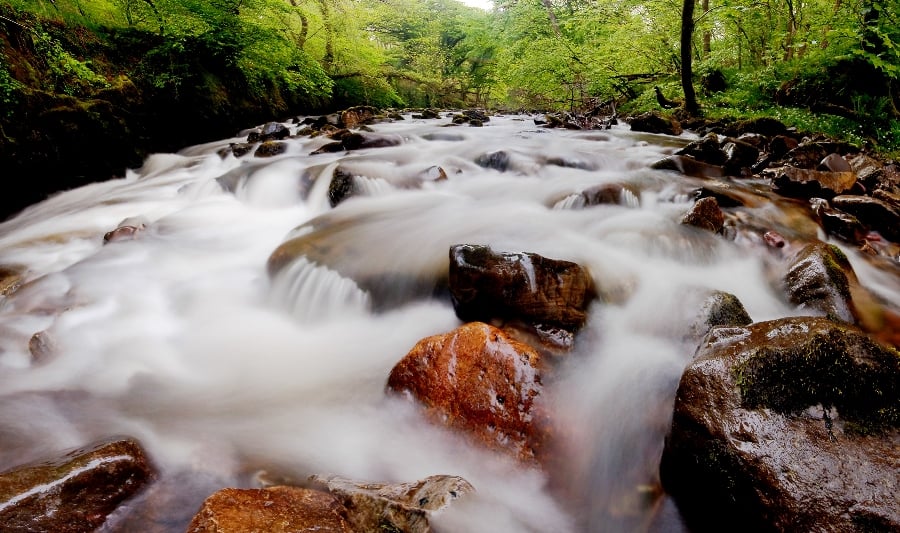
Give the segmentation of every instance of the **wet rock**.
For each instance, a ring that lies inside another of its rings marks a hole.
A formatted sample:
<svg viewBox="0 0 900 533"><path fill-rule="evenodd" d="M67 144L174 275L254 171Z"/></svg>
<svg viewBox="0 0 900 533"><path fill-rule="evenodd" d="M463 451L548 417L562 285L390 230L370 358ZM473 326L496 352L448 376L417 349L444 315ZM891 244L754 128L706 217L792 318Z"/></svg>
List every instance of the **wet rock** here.
<svg viewBox="0 0 900 533"><path fill-rule="evenodd" d="M337 206L341 202L358 192L354 184L354 177L352 173L339 166L334 169L331 182L330 182L327 195L332 208Z"/></svg>
<svg viewBox="0 0 900 533"><path fill-rule="evenodd" d="M834 172L852 172L853 170L851 166L844 157L836 153L832 153L828 155L819 163L818 170L822 170Z"/></svg>
<svg viewBox="0 0 900 533"><path fill-rule="evenodd" d="M724 164L726 171L731 175L736 175L749 174L749 170L744 170L750 168L756 163L760 153L758 149L753 145L736 139L730 138L722 145L722 150L726 157Z"/></svg>
<svg viewBox="0 0 900 533"><path fill-rule="evenodd" d="M463 110L461 114L465 117L470 120L476 120L482 123L489 122L491 117L484 112L480 110L472 109L466 109L468 110Z"/></svg>
<svg viewBox="0 0 900 533"><path fill-rule="evenodd" d="M340 124L347 128L356 128L365 124L371 124L379 113L377 108L370 106L357 106L346 109L340 113Z"/></svg>
<svg viewBox="0 0 900 533"><path fill-rule="evenodd" d="M670 432L666 439L659 473L665 489L675 498L691 532L721 531L724 525L744 531L896 531L900 526L900 511L896 497L900 488L900 353L877 344L856 328L824 319L793 317L736 328L713 328L679 382Z"/></svg>
<svg viewBox="0 0 900 533"><path fill-rule="evenodd" d="M484 168L488 168L504 172L509 169L510 163L510 155L505 151L500 150L494 152L486 153L479 156L474 160L476 164Z"/></svg>
<svg viewBox="0 0 900 533"><path fill-rule="evenodd" d="M259 489L224 488L210 496L188 526L187 533L242 533L246 532L291 533L301 531L316 531L324 533L354 533L344 516L346 511L336 497L326 492L297 487L277 486Z"/></svg>
<svg viewBox="0 0 900 533"><path fill-rule="evenodd" d="M696 201L690 210L681 220L681 224L688 225L711 231L719 234L724 226L724 216L715 197L706 197Z"/></svg>
<svg viewBox="0 0 900 533"><path fill-rule="evenodd" d="M872 193L872 197L881 201L888 205L896 211L900 212L900 193L893 193L886 190L878 189Z"/></svg>
<svg viewBox="0 0 900 533"><path fill-rule="evenodd" d="M774 231L768 231L763 234L764 241L769 247L780 249L785 247L786 242L783 236L778 233Z"/></svg>
<svg viewBox="0 0 900 533"><path fill-rule="evenodd" d="M0 296L8 296L15 292L22 284L25 276L25 267L18 265L0 265Z"/></svg>
<svg viewBox="0 0 900 533"><path fill-rule="evenodd" d="M287 143L276 141L265 141L259 145L254 153L254 157L271 157L285 153L287 150Z"/></svg>
<svg viewBox="0 0 900 533"><path fill-rule="evenodd" d="M290 136L290 130L282 124L277 122L268 122L261 127L250 131L247 136L247 143L257 143L275 140L281 140Z"/></svg>
<svg viewBox="0 0 900 533"><path fill-rule="evenodd" d="M56 344L53 339L47 331L43 331L33 334L29 341L28 347L33 361L37 363L41 363L50 359L56 351Z"/></svg>
<svg viewBox="0 0 900 533"><path fill-rule="evenodd" d="M574 332L583 326L587 318L587 309L596 294L592 279L587 271L576 263L546 258L532 253L493 252L488 246L472 245L454 245L450 249L449 288L457 316L466 321L478 320L482 321L519 319L528 323L555 325Z"/></svg>
<svg viewBox="0 0 900 533"><path fill-rule="evenodd" d="M869 230L854 216L844 212L834 209L829 205L828 201L820 198L814 198L809 201L813 211L821 226L826 233L837 237L851 243L859 245L863 243Z"/></svg>
<svg viewBox="0 0 900 533"><path fill-rule="evenodd" d="M697 141L693 141L680 150L676 151L674 155L688 156L705 163L721 166L726 162L726 155L722 150L720 145L718 136L713 133L709 133Z"/></svg>
<svg viewBox="0 0 900 533"><path fill-rule="evenodd" d="M775 159L779 159L786 155L789 152L799 146L799 142L795 138L785 135L777 135L773 137L768 146L767 152Z"/></svg>
<svg viewBox="0 0 900 533"><path fill-rule="evenodd" d="M423 119L427 120L432 119L436 119L440 118L440 112L435 109L428 108L420 111L420 113L411 115L413 119Z"/></svg>
<svg viewBox="0 0 900 533"><path fill-rule="evenodd" d="M806 198L819 197L827 199L851 191L856 183L856 175L852 172L835 172L804 169L788 166L784 166L777 170L772 181L773 190L784 196L799 198Z"/></svg>
<svg viewBox="0 0 900 533"><path fill-rule="evenodd" d="M715 198L719 206L728 208L733 207L754 206L760 203L760 198L750 194L726 182L711 182L693 191L694 196L697 200L710 197Z"/></svg>
<svg viewBox="0 0 900 533"><path fill-rule="evenodd" d="M655 111L651 111L632 118L629 122L631 131L636 131L661 134L674 135L680 135L682 132L682 128L679 122L672 118L668 118Z"/></svg>
<svg viewBox="0 0 900 533"><path fill-rule="evenodd" d="M432 533L428 518L428 512L437 511L446 507L454 500L476 490L464 479L458 476L436 475L415 482L390 484L358 481L337 476L312 476L311 481L324 485L331 494L341 501L346 510L348 520L356 532L396 531L406 533Z"/></svg>
<svg viewBox="0 0 900 533"><path fill-rule="evenodd" d="M788 130L784 123L776 119L765 117L761 117L752 119L737 121L727 126L724 131L726 135L736 137L748 133L755 133L768 136L774 136L785 135Z"/></svg>
<svg viewBox="0 0 900 533"><path fill-rule="evenodd" d="M424 170L419 176L425 181L429 181L436 182L445 181L449 178L446 172L442 167L435 165L431 166Z"/></svg>
<svg viewBox="0 0 900 533"><path fill-rule="evenodd" d="M423 405L428 416L436 422L464 431L489 448L507 453L525 462L531 462L543 456L548 438L547 416L541 403L543 371L539 354L532 348L511 338L499 329L481 322L470 322L447 334L437 335L421 340L391 371L387 385L389 391L410 396Z"/></svg>
<svg viewBox="0 0 900 533"><path fill-rule="evenodd" d="M625 184L617 183L607 183L591 187L579 193L555 202L555 206L575 209L589 207L599 205L622 205L637 206L639 203L638 195L639 191Z"/></svg>
<svg viewBox="0 0 900 533"><path fill-rule="evenodd" d="M141 232L146 228L146 224L141 222L135 223L122 223L117 228L106 233L103 238L104 244L121 241L134 240L140 232Z"/></svg>
<svg viewBox="0 0 900 533"><path fill-rule="evenodd" d="M893 241L900 241L900 210L883 201L876 197L872 197L852 195L838 195L831 200L831 206L852 215L871 228L876 230L886 238Z"/></svg>
<svg viewBox="0 0 900 533"><path fill-rule="evenodd" d="M165 472L145 490L121 506L105 524L102 533L170 533L175 532L184 533L207 497L230 484L233 479L209 471L193 469Z"/></svg>
<svg viewBox="0 0 900 533"><path fill-rule="evenodd" d="M803 143L799 145L786 154L786 163L792 166L804 169L817 169L826 157L832 154L841 155L849 154L857 152L857 149L848 143L825 141L812 141Z"/></svg>
<svg viewBox="0 0 900 533"><path fill-rule="evenodd" d="M223 159L230 152L237 158L241 157L249 153L253 150L256 145L255 143L251 143L230 143L228 149L224 149L218 153Z"/></svg>
<svg viewBox="0 0 900 533"><path fill-rule="evenodd" d="M346 150L345 149L344 144L339 141L328 143L315 150L309 154L311 155L316 155L324 153L334 153Z"/></svg>
<svg viewBox="0 0 900 533"><path fill-rule="evenodd" d="M784 285L789 301L801 309L848 323L855 323L854 307L850 290L851 277L855 283L855 274L846 256L835 246L816 241L801 249L792 261L784 279Z"/></svg>
<svg viewBox="0 0 900 533"><path fill-rule="evenodd" d="M711 291L703 301L696 317L690 327L690 337L699 342L712 328L717 326L734 327L746 326L752 323L751 318L738 298L732 294L722 291Z"/></svg>
<svg viewBox="0 0 900 533"><path fill-rule="evenodd" d="M3 531L14 532L51 531L55 533L80 533L97 529L120 504L141 490L154 475L153 470L139 444L129 439L103 442L71 452L53 461L19 467L0 474L0 521Z"/></svg>
<svg viewBox="0 0 900 533"><path fill-rule="evenodd" d="M720 166L713 165L685 156L673 155L653 163L650 167L659 170L674 170L688 176L706 178L720 178L725 176L725 170Z"/></svg>
<svg viewBox="0 0 900 533"><path fill-rule="evenodd" d="M378 148L394 146L398 145L402 143L402 137L395 135L386 135L366 133L355 133L344 130L332 133L332 138L340 139L337 142L326 144L311 153L310 155L337 152L345 150L349 151L370 148Z"/></svg>

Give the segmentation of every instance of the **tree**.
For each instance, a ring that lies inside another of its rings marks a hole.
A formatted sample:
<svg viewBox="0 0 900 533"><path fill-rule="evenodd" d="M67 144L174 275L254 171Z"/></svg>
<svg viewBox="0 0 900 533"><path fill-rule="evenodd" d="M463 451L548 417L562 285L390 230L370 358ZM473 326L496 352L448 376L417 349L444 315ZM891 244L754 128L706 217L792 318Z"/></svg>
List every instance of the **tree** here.
<svg viewBox="0 0 900 533"><path fill-rule="evenodd" d="M685 98L684 103L684 110L691 115L699 114L699 105L697 101L692 79L693 75L692 68L692 38L694 26L694 22L693 17L695 0L683 0L681 20L681 37L680 41L681 47L681 78L682 86Z"/></svg>

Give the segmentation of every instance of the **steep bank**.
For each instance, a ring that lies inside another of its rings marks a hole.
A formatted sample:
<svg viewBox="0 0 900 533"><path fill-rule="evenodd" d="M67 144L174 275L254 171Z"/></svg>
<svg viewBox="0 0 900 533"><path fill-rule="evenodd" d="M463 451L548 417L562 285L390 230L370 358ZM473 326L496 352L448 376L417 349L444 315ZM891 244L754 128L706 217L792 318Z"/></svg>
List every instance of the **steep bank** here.
<svg viewBox="0 0 900 533"><path fill-rule="evenodd" d="M44 20L0 3L0 103L0 162L7 190L24 191L5 195L0 216L2 220L54 192L124 174L126 168L138 166L149 153L176 150L185 146L219 138L244 127L291 113L322 109L327 103L320 89L330 87L328 78L311 79L314 90L287 91L281 83L251 80L236 62L237 43L222 42L212 33L195 36L167 36L136 29L88 28Z"/></svg>

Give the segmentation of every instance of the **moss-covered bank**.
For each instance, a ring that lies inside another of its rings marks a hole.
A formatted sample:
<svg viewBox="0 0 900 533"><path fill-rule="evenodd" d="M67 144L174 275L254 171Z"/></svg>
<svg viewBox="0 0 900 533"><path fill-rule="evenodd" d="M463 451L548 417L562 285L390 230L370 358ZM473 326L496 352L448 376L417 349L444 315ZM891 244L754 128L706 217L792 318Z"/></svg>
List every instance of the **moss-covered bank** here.
<svg viewBox="0 0 900 533"><path fill-rule="evenodd" d="M2 220L53 192L123 175L126 168L137 167L148 153L176 150L189 145L234 134L238 129L293 113L314 112L327 107L331 81L315 65L302 74L307 88L293 87L274 78L255 76L235 60L240 42L213 38L222 35L209 32L193 36L162 35L138 29L74 26L43 19L0 2L0 162L5 188L0 214Z"/></svg>

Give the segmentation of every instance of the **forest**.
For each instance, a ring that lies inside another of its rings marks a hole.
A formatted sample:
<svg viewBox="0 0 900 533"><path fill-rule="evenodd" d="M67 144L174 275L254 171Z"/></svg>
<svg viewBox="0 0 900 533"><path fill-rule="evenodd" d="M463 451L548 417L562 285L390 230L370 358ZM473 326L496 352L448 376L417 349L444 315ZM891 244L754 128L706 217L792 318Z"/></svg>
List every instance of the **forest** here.
<svg viewBox="0 0 900 533"><path fill-rule="evenodd" d="M135 166L149 150L175 149L271 119L340 109L354 105L415 108L422 107L585 112L614 103L619 114L657 108L654 86L689 113L714 118L774 117L801 130L823 132L890 155L900 149L900 15L893 0L614 0L496 0L488 11L451 0L3 0L0 4L0 103L0 158L15 174L52 173L61 165L80 174L96 173L96 167L71 162L96 149L115 155L101 172L116 173L122 164Z"/></svg>

